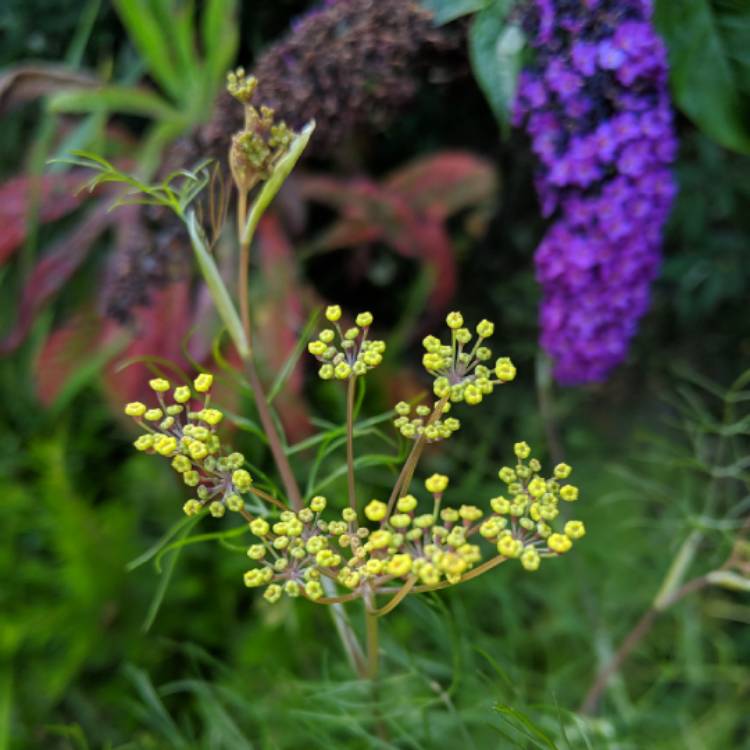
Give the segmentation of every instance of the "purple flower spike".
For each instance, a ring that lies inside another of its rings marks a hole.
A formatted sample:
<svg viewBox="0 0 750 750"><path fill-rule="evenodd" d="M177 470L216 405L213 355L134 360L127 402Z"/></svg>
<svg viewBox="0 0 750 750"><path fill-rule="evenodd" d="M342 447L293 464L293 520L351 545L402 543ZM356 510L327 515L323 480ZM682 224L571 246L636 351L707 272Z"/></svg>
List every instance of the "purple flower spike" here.
<svg viewBox="0 0 750 750"><path fill-rule="evenodd" d="M649 305L649 289L660 268L662 232L676 189L669 169L677 148L667 87L666 51L651 23L652 3L648 0L528 0L523 17L527 35L536 51L536 62L521 74L512 120L527 131L540 164L535 179L543 214L554 220L535 253L537 277L545 295L540 313L541 344L555 362L555 378L565 385L601 381L627 356L628 345Z"/></svg>

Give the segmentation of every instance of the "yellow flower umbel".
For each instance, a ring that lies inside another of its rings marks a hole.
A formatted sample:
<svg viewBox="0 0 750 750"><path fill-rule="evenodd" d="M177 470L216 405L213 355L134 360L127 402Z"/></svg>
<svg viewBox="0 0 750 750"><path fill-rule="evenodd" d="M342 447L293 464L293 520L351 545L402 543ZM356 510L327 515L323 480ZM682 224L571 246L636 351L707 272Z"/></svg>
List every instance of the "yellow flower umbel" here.
<svg viewBox="0 0 750 750"><path fill-rule="evenodd" d="M317 495L300 512L282 511L274 524L257 518L249 526L259 541L250 545L246 554L258 565L245 573L246 586L268 586L268 601L277 601L283 594L328 602L316 585L309 590L309 584L328 577L336 580L348 599L398 592L401 587L415 587L417 592L446 587L480 575L498 564L514 558L528 571L537 571L543 559L564 554L586 533L581 521L566 521L562 530L554 530L553 524L564 489L573 485L560 483L572 472L566 464L557 465L551 478L541 478L541 467L525 442L514 445L517 465L501 469L500 476L509 486L508 497L494 497L486 510L468 502L456 507L440 507L449 485L449 477L436 473L424 480L424 488L432 497L430 512L420 512L418 499L409 493L398 498L391 511L385 502L374 498L365 505L362 519L353 508L345 508L338 517L325 521L321 515L328 505L326 498Z"/></svg>
<svg viewBox="0 0 750 750"><path fill-rule="evenodd" d="M148 383L156 395L158 407L149 408L140 402L128 403L123 410L145 431L133 442L136 449L143 452L158 454L170 459L172 468L180 475L187 486L193 488L197 498L191 498L182 507L186 515L193 515L207 508L214 517L222 517L227 510L238 512L244 511L245 504L241 496L251 490L252 478L244 468L245 458L241 453L227 451L215 431L223 417L222 411L209 406L213 376L207 373L197 376L191 386L181 385L172 390L172 403L167 403L166 397L172 386L165 378L155 378Z"/></svg>
<svg viewBox="0 0 750 750"><path fill-rule="evenodd" d="M319 332L318 337L308 344L308 350L321 364L318 373L323 380L337 379L344 381L354 377L363 375L381 363L386 346L385 342L380 340L372 340L368 338L370 327L373 322L373 315L368 312L359 313L355 319L355 325L345 329L339 324L343 313L338 305L332 305L327 308L325 313L327 321L333 325Z"/></svg>
<svg viewBox="0 0 750 750"><path fill-rule="evenodd" d="M474 334L464 324L463 316L458 312L450 312L445 319L451 333L450 345L433 336L427 336L423 341L424 349L423 364L428 373L434 377L433 391L438 398L445 399L455 403L464 402L470 405L480 404L485 396L491 394L496 386L511 381L515 378L516 370L509 358L498 358L492 370L488 364L492 358L492 351L483 342L494 334L494 324L484 319L477 326ZM477 339L470 345L475 333Z"/></svg>

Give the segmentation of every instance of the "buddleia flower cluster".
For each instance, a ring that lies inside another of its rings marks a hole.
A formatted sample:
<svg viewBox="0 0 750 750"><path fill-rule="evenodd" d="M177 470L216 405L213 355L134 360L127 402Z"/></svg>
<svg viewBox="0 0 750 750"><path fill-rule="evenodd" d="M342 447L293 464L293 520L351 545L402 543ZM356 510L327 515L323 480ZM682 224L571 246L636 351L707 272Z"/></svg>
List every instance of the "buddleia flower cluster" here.
<svg viewBox="0 0 750 750"><path fill-rule="evenodd" d="M194 380L192 390L187 384L173 388L169 381L163 378L155 378L148 382L155 393L158 405L149 407L140 401L128 403L124 409L125 414L133 418L143 432L133 443L137 450L171 459L171 466L182 478L185 485L194 489L196 496L185 503L182 510L188 515L194 515L207 507L212 517L222 517L227 509L236 512L244 512L245 504L242 496L251 491L253 480L249 472L244 468L245 458L240 452L226 450L216 431L223 417L221 410L210 407L210 392L214 376L204 372ZM171 400L167 403L167 393L171 390Z"/></svg>
<svg viewBox="0 0 750 750"><path fill-rule="evenodd" d="M344 329L340 325L342 311L339 305L327 306L325 313L326 319L333 324L333 328L326 328L319 332L316 339L308 343L308 350L321 364L318 373L321 379L326 380L335 379L348 381L351 377L361 376L381 363L386 347L385 341L367 338L373 321L373 315L369 312L359 313L355 318L355 325Z"/></svg>
<svg viewBox="0 0 750 750"><path fill-rule="evenodd" d="M443 404L436 403L431 407L423 404L417 405L412 411L412 406L406 402L400 401L394 408L398 416L393 423L402 435L408 439L423 437L427 443L433 443L447 439L460 428L460 421L453 417L442 418L442 416L450 411L451 404L447 402Z"/></svg>
<svg viewBox="0 0 750 750"><path fill-rule="evenodd" d="M474 336L469 328L465 328L462 313L453 311L447 315L446 322L450 330L450 343L445 343L436 337L429 334L423 341L425 352L422 362L428 373L434 377L433 392L438 398L455 403L464 402L472 406L482 402L484 396L491 394L496 386L512 381L516 375L516 368L508 357L497 358L492 369L486 364L492 360L492 350L483 343L494 334L494 324L487 320L482 320L476 327L476 340L471 344Z"/></svg>
<svg viewBox="0 0 750 750"><path fill-rule="evenodd" d="M536 58L520 76L514 121L526 129L539 162L536 181L544 215L555 219L535 254L537 276L545 294L541 312L541 344L554 360L557 380L570 384L603 380L622 360L648 306L650 286L660 267L662 232L676 190L669 168L677 150L668 89L666 51L652 24L652 2L645 0L592 0L583 3L560 0L530 0L523 5L523 25Z"/></svg>
<svg viewBox="0 0 750 750"><path fill-rule="evenodd" d="M469 503L456 507L440 507L450 479L438 473L427 478L423 485L431 497L428 508L420 508L420 501L410 493L399 498L393 506L375 498L365 506L362 519L353 508L346 508L328 521L322 515L328 504L326 497L314 496L303 510L282 512L275 523L259 517L250 522L250 529L257 539L246 552L257 564L243 575L247 587L265 587L264 598L273 603L285 595L326 602L321 580L328 577L350 592L345 599L366 598L407 585L424 591L461 583L505 561L516 559L526 571L537 571L543 559L563 555L586 533L582 521L565 521L562 530L553 530L560 500L571 502L578 498L577 487L562 482L572 473L569 465L559 464L550 478L542 478L540 461L530 457L530 447L524 442L515 444L517 464L499 471L509 495L491 499L487 511Z"/></svg>

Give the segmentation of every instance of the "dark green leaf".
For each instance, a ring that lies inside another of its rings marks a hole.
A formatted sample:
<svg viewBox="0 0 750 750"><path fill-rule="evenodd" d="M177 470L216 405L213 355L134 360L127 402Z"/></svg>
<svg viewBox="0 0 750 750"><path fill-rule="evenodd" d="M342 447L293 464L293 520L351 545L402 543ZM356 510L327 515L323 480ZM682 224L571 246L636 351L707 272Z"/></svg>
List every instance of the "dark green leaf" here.
<svg viewBox="0 0 750 750"><path fill-rule="evenodd" d="M524 45L524 35L519 25L506 23L509 10L513 4L512 0L496 0L491 5L476 15L472 23L469 36L470 56L474 74L494 113L504 130L508 129Z"/></svg>
<svg viewBox="0 0 750 750"><path fill-rule="evenodd" d="M656 5L655 20L668 45L671 70L671 83L675 100L680 109L711 137L724 146L743 153L750 153L750 104L740 94L737 72L731 58L740 55L747 45L747 35L724 36L721 31L722 17L709 0L687 0L677 3L672 0L659 0ZM744 10L734 15L734 25L741 18L750 20L750 7L746 3ZM730 44L740 46L736 50Z"/></svg>

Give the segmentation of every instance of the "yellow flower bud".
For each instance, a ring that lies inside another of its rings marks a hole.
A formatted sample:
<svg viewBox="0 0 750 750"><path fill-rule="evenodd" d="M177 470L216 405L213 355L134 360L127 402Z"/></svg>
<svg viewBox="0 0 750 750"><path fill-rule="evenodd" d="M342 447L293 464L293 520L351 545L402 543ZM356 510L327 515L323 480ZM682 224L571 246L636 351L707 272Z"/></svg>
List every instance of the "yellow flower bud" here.
<svg viewBox="0 0 750 750"><path fill-rule="evenodd" d="M140 451L146 451L152 449L154 445L154 439L153 435L149 434L143 434L136 439L133 444L136 449Z"/></svg>
<svg viewBox="0 0 750 750"><path fill-rule="evenodd" d="M509 558L518 558L523 548L523 544L520 540L516 539L509 534L505 536L501 537L497 544L497 550L500 555Z"/></svg>
<svg viewBox="0 0 750 750"><path fill-rule="evenodd" d="M565 501L569 502L573 502L577 500L579 495L579 491L577 487L573 485L565 485L560 489L559 493L561 498Z"/></svg>
<svg viewBox="0 0 750 750"><path fill-rule="evenodd" d="M397 554L387 563L386 568L387 573L399 577L406 576L411 571L413 562L410 554L403 553L405 554Z"/></svg>
<svg viewBox="0 0 750 750"><path fill-rule="evenodd" d="M327 502L325 497L321 496L316 496L311 499L310 504L310 509L314 512L318 513L324 510Z"/></svg>
<svg viewBox="0 0 750 750"><path fill-rule="evenodd" d="M537 570L539 568L541 560L536 548L530 547L524 550L520 557L521 563L525 570L532 572Z"/></svg>
<svg viewBox="0 0 750 750"><path fill-rule="evenodd" d="M455 311L450 313L446 317L446 322L449 328L456 330L462 327L464 322L463 317L460 312Z"/></svg>
<svg viewBox="0 0 750 750"><path fill-rule="evenodd" d="M139 417L143 415L146 411L146 406L142 403L137 401L135 402L131 402L126 405L124 409L124 413L129 416L134 417Z"/></svg>
<svg viewBox="0 0 750 750"><path fill-rule="evenodd" d="M459 510L459 514L462 519L469 521L475 521L481 518L483 514L482 510L475 506L471 505L462 505Z"/></svg>
<svg viewBox="0 0 750 750"><path fill-rule="evenodd" d="M561 463L556 465L554 469L554 475L556 479L564 480L568 478L572 472L572 467L565 463Z"/></svg>
<svg viewBox="0 0 750 750"><path fill-rule="evenodd" d="M270 603L274 603L278 601L281 597L282 593L282 588L277 584L272 584L267 587L264 593L264 598Z"/></svg>
<svg viewBox="0 0 750 750"><path fill-rule="evenodd" d="M325 315L326 319L331 322L336 322L340 319L342 315L342 311L340 305L331 305L326 308Z"/></svg>
<svg viewBox="0 0 750 750"><path fill-rule="evenodd" d="M249 527L251 531L255 536L260 537L267 535L270 529L269 523L265 519L261 518L255 518L249 523Z"/></svg>
<svg viewBox="0 0 750 750"><path fill-rule="evenodd" d="M162 419L163 413L161 409L157 408L153 408L147 410L144 415L146 420L151 421L158 421Z"/></svg>
<svg viewBox="0 0 750 750"><path fill-rule="evenodd" d="M373 321L373 315L369 312L363 312L356 315L355 322L358 327L363 328L369 327Z"/></svg>
<svg viewBox="0 0 750 750"><path fill-rule="evenodd" d="M364 509L365 516L371 521L377 522L382 520L385 518L387 511L387 506L384 502L374 499L373 498Z"/></svg>
<svg viewBox="0 0 750 750"><path fill-rule="evenodd" d="M511 360L506 357L497 359L496 363L495 372L498 379L503 382L509 382L515 379L516 375L516 369Z"/></svg>
<svg viewBox="0 0 750 750"><path fill-rule="evenodd" d="M189 401L191 397L191 392L189 386L180 386L174 390L173 395L173 400L180 404L183 404Z"/></svg>
<svg viewBox="0 0 750 750"><path fill-rule="evenodd" d="M305 593L309 599L314 601L320 599L323 595L323 590L321 585L318 581L312 580L305 583Z"/></svg>
<svg viewBox="0 0 750 750"><path fill-rule="evenodd" d="M380 529L371 534L368 543L372 549L379 549L387 547L391 543L392 537L392 533L384 529Z"/></svg>
<svg viewBox="0 0 750 750"><path fill-rule="evenodd" d="M529 445L525 442L519 442L514 444L514 452L516 456L520 459L527 459L531 452Z"/></svg>
<svg viewBox="0 0 750 750"><path fill-rule="evenodd" d="M154 448L158 454L168 457L170 456L177 450L177 439L171 436L162 436L154 442Z"/></svg>
<svg viewBox="0 0 750 750"><path fill-rule="evenodd" d="M243 469L237 469L232 474L232 482L237 489L241 492L245 492L249 490L253 480L249 472Z"/></svg>
<svg viewBox="0 0 750 750"><path fill-rule="evenodd" d="M434 474L432 476L425 480L425 486L428 492L435 494L439 494L445 491L449 483L449 479L446 475Z"/></svg>
<svg viewBox="0 0 750 750"><path fill-rule="evenodd" d="M397 508L399 512L404 513L409 513L416 509L418 503L416 498L412 495L407 495L398 499L397 504Z"/></svg>
<svg viewBox="0 0 750 750"><path fill-rule="evenodd" d="M211 389L213 382L213 375L209 373L202 373L196 377L194 381L194 386L195 390L201 393L205 393Z"/></svg>
<svg viewBox="0 0 750 750"><path fill-rule="evenodd" d="M476 331L479 337L484 338L488 338L492 336L494 332L494 323L491 322L485 319L476 325Z"/></svg>
<svg viewBox="0 0 750 750"><path fill-rule="evenodd" d="M564 531L566 536L574 540L582 538L586 532L583 522L576 520L571 520L565 523Z"/></svg>
<svg viewBox="0 0 750 750"><path fill-rule="evenodd" d="M157 378L149 380L149 385L154 391L159 392L166 392L170 387L170 383L166 379L160 378Z"/></svg>
<svg viewBox="0 0 750 750"><path fill-rule="evenodd" d="M547 544L550 550L562 554L568 551L572 545L571 539L567 535L556 533L552 533L547 540Z"/></svg>

